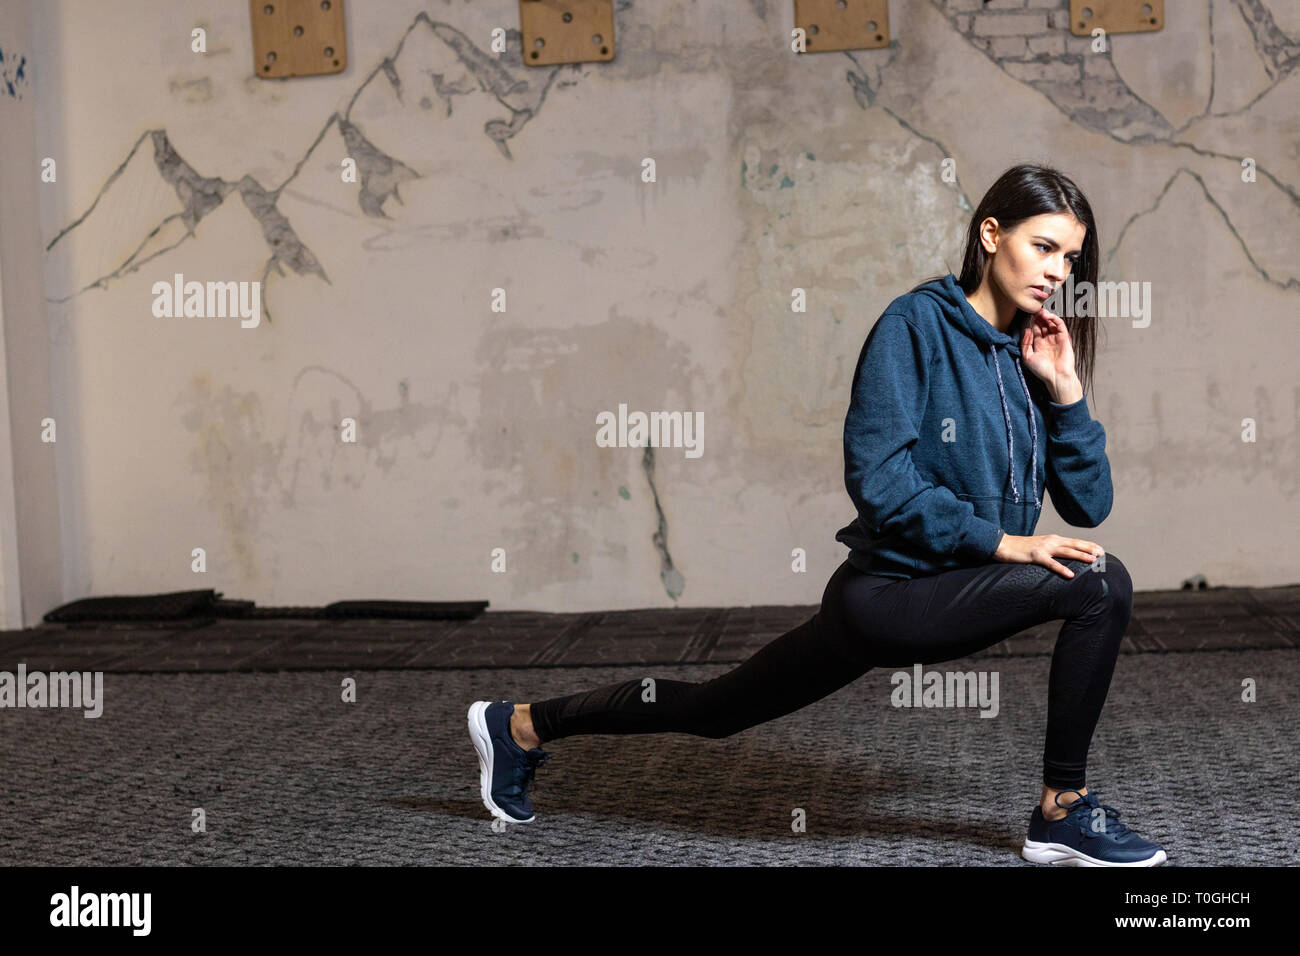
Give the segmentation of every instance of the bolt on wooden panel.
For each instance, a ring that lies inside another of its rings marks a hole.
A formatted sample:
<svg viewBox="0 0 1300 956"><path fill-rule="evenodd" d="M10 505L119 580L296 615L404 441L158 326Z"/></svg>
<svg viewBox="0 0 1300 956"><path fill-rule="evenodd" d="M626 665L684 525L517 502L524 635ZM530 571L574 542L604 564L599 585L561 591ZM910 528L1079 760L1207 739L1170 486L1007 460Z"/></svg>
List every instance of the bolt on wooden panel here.
<svg viewBox="0 0 1300 956"><path fill-rule="evenodd" d="M261 78L274 78L341 73L347 66L343 0L249 0L255 72Z"/></svg>
<svg viewBox="0 0 1300 956"><path fill-rule="evenodd" d="M879 48L888 47L890 38L887 0L795 0L795 26L805 30L805 49L807 53Z"/></svg>
<svg viewBox="0 0 1300 956"><path fill-rule="evenodd" d="M1070 0L1070 31L1077 36L1090 36L1093 30L1099 27L1109 34L1159 31L1164 26L1164 0Z"/></svg>
<svg viewBox="0 0 1300 956"><path fill-rule="evenodd" d="M522 57L525 65L536 66L612 60L615 54L613 0L520 0L519 6L522 41Z"/></svg>

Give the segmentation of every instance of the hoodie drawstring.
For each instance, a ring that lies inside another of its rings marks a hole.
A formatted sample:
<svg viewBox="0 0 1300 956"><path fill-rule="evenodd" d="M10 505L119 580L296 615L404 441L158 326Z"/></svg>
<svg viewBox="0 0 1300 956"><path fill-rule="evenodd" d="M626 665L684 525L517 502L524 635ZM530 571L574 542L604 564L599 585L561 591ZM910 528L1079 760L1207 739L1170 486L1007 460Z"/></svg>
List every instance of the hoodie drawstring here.
<svg viewBox="0 0 1300 956"><path fill-rule="evenodd" d="M1020 498L1014 475L1014 444L1009 413L1007 406L999 364L997 358L996 345L990 343L990 349L996 373L1000 397L1006 425L1009 445L1009 474L1015 499L1018 504ZM1036 464L1037 438L1033 403L1028 390L1019 361L1013 357L1018 375L1026 398L1030 421L1032 450L1031 457L1031 482L1035 505L1040 506L1036 484L1037 469Z"/></svg>

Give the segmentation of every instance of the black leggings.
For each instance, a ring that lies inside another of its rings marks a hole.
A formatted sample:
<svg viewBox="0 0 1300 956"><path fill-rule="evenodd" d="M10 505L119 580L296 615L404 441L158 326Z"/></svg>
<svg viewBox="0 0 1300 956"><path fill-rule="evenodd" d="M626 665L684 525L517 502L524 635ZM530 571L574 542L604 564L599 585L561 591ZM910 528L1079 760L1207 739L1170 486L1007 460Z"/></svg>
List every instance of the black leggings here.
<svg viewBox="0 0 1300 956"><path fill-rule="evenodd" d="M845 561L830 578L819 610L811 619L769 643L731 671L709 680L695 683L655 678L653 700L644 700L643 677L576 694L534 702L530 709L534 731L543 742L581 734L626 734L676 732L719 739L798 710L851 683L872 667L906 668L964 657L1037 625L1063 618L1050 664L1043 783L1055 789L1084 787L1088 748L1106 698L1118 652L1131 613L1132 585L1126 567L1109 552L1095 564L1078 559L1057 558L1076 575L1069 579L1041 565L994 563L905 580L865 574Z"/></svg>

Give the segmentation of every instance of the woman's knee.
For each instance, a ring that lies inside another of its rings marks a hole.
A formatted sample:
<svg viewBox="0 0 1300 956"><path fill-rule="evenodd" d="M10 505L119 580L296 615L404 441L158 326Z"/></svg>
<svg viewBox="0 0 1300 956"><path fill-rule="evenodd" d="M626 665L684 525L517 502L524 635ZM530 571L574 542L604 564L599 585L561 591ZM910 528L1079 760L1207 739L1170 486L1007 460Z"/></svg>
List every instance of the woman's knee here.
<svg viewBox="0 0 1300 956"><path fill-rule="evenodd" d="M1108 585L1108 589L1116 601L1122 601L1131 607L1133 592L1133 587L1130 574L1125 564L1115 555L1105 552L1097 559L1101 566L1097 568L1097 573L1101 574Z"/></svg>
<svg viewBox="0 0 1300 956"><path fill-rule="evenodd" d="M1093 562L1079 561L1074 563L1083 567L1074 567L1078 579L1089 588L1094 600L1102 601L1125 614L1131 613L1133 594L1132 582L1128 569L1119 557L1109 552L1105 552Z"/></svg>

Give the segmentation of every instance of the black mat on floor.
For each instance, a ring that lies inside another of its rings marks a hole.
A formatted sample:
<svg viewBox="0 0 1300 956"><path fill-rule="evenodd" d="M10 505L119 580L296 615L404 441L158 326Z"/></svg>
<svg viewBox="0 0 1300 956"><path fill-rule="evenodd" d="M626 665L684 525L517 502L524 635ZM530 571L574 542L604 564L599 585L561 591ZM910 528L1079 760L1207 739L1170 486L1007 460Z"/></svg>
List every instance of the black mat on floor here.
<svg viewBox="0 0 1300 956"><path fill-rule="evenodd" d="M218 592L208 589L147 595L97 597L80 599L52 610L43 617L46 622L57 623L95 621L132 621L175 620L196 616L209 616L218 603Z"/></svg>
<svg viewBox="0 0 1300 956"><path fill-rule="evenodd" d="M339 601L323 607L256 607L253 601L221 599L221 592L210 589L145 595L113 596L85 598L58 607L44 615L44 622L70 624L131 621L146 623L204 619L209 621L221 618L280 619L466 620L474 618L488 607L489 601L428 602L385 600L359 600Z"/></svg>

